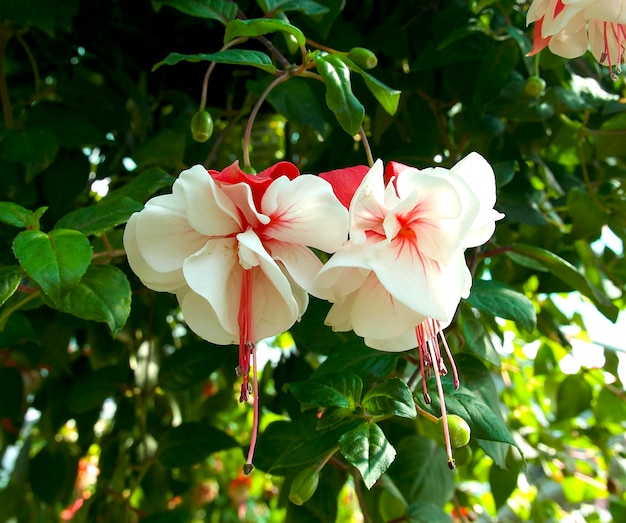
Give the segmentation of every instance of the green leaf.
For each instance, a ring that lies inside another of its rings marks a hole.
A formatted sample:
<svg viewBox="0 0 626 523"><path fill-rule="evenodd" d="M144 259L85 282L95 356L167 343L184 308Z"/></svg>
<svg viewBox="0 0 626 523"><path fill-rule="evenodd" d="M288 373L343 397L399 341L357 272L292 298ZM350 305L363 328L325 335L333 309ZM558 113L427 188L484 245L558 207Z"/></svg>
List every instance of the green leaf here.
<svg viewBox="0 0 626 523"><path fill-rule="evenodd" d="M23 270L18 266L0 267L0 306L2 306L14 293L17 289L24 275Z"/></svg>
<svg viewBox="0 0 626 523"><path fill-rule="evenodd" d="M450 523L451 521L450 516L439 506L434 503L421 501L408 506L406 513L407 521L411 523Z"/></svg>
<svg viewBox="0 0 626 523"><path fill-rule="evenodd" d="M395 377L384 381L367 392L362 402L368 413L375 416L386 415L394 415L411 419L415 418L417 414L412 394L406 383L400 378Z"/></svg>
<svg viewBox="0 0 626 523"><path fill-rule="evenodd" d="M342 128L352 136L358 133L363 121L365 113L364 107L355 96L352 91L350 75L350 71L347 65L338 57L334 55L326 55L316 57L316 67L322 78L326 87L326 102L328 106L335 115Z"/></svg>
<svg viewBox="0 0 626 523"><path fill-rule="evenodd" d="M507 459L507 468L502 468L495 464L490 467L489 474L489 481L496 508L498 509L504 505L517 486L518 478L520 470L520 463L512 459Z"/></svg>
<svg viewBox="0 0 626 523"><path fill-rule="evenodd" d="M232 349L225 347L220 347L204 342L198 342L185 345L164 359L159 370L159 386L167 391L184 391L204 381L225 362Z"/></svg>
<svg viewBox="0 0 626 523"><path fill-rule="evenodd" d="M274 15L284 12L293 11L298 11L311 16L320 15L329 12L329 8L313 0L257 0L260 6L266 14L270 13Z"/></svg>
<svg viewBox="0 0 626 523"><path fill-rule="evenodd" d="M126 197L134 200L138 202L143 203L151 196L159 190L165 187L171 187L175 180L175 178L171 176L164 170L158 167L152 167L135 176L126 184L114 190L110 191L102 201L103 204Z"/></svg>
<svg viewBox="0 0 626 523"><path fill-rule="evenodd" d="M364 423L358 427L342 435L339 441L339 448L345 459L360 471L366 488L371 489L378 479L389 467L396 457L396 451L387 440L382 430L374 423Z"/></svg>
<svg viewBox="0 0 626 523"><path fill-rule="evenodd" d="M361 75L367 87L388 114L393 115L396 113L400 99L401 91L396 90L391 88L365 71L344 55L333 55L345 62L349 69Z"/></svg>
<svg viewBox="0 0 626 523"><path fill-rule="evenodd" d="M511 249L513 253L527 257L537 262L555 276L582 294L586 296L595 304L599 311L612 321L616 322L619 310L604 293L596 287L581 273L569 262L548 250L538 247L521 244L514 244Z"/></svg>
<svg viewBox="0 0 626 523"><path fill-rule="evenodd" d="M626 114L622 113L607 120L602 124L601 129L602 132L597 135L597 155L602 159L609 157L623 157L626 153L623 146L624 142L624 137L623 133L626 132ZM624 106L620 101L620 105Z"/></svg>
<svg viewBox="0 0 626 523"><path fill-rule="evenodd" d="M183 467L197 464L213 453L240 446L236 440L230 436L205 422L187 422L167 430L160 439L157 454L161 463L167 467Z"/></svg>
<svg viewBox="0 0 626 523"><path fill-rule="evenodd" d="M37 229L39 228L39 219L47 209L47 207L41 207L34 212L12 202L0 202L0 221L13 226L22 228Z"/></svg>
<svg viewBox="0 0 626 523"><path fill-rule="evenodd" d="M567 204L569 212L572 218L572 224L571 235L573 239L584 239L588 241L592 241L598 239L602 231L602 227L607 223L609 217L596 198L592 197L588 192L578 187L574 187L567 193Z"/></svg>
<svg viewBox="0 0 626 523"><path fill-rule="evenodd" d="M107 323L114 337L125 324L130 312L131 298L131 290L130 285L124 273L113 265L92 265L89 269L78 286L69 293L59 307L60 310L84 319Z"/></svg>
<svg viewBox="0 0 626 523"><path fill-rule="evenodd" d="M171 53L162 61L153 66L152 71L154 71L162 65L174 65L182 61L196 62L207 61L226 64L252 66L263 70L269 73L273 73L276 69L268 55L262 52L242 49L230 49L209 54L202 53L190 55L177 53Z"/></svg>
<svg viewBox="0 0 626 523"><path fill-rule="evenodd" d="M129 218L133 213L141 210L144 206L128 197L122 197L111 202L93 206L80 208L62 217L55 225L55 229L72 229L80 231L86 236L101 233L116 226L127 222Z"/></svg>
<svg viewBox="0 0 626 523"><path fill-rule="evenodd" d="M47 234L40 231L27 230L22 232L14 239L13 248L15 255L24 269L33 280L38 283L45 294L58 306L68 293L77 286L90 264L93 251L88 239L80 232L67 229L56 229Z"/></svg>
<svg viewBox="0 0 626 523"><path fill-rule="evenodd" d="M454 491L454 473L448 468L446 452L431 439L412 435L403 438L396 447L397 453L396 459L389 469L388 473L409 504L420 502L430 502L441 506L448 501Z"/></svg>
<svg viewBox="0 0 626 523"><path fill-rule="evenodd" d="M558 420L568 419L576 416L591 407L591 403L593 398L593 391L591 386L582 374L576 374L567 376L559 386L557 394L556 416Z"/></svg>
<svg viewBox="0 0 626 523"><path fill-rule="evenodd" d="M524 295L499 282L492 280L475 280L472 286L471 293L467 300L470 305L480 310L499 317L512 320L516 322L524 329L529 332L533 331L536 325L536 313L532 302Z"/></svg>
<svg viewBox="0 0 626 523"><path fill-rule="evenodd" d="M79 377L72 382L67 399L67 405L68 409L75 413L84 413L96 409L100 409L103 403L107 398L115 396L127 381L129 372L127 365L114 365L101 368L91 373L86 374Z"/></svg>
<svg viewBox="0 0 626 523"><path fill-rule="evenodd" d="M59 148L55 135L47 129L38 127L29 129L9 132L5 137L0 148L0 154L6 161L20 163L24 165L26 170L26 181L29 182L38 174L47 168L54 160L58 154Z"/></svg>
<svg viewBox="0 0 626 523"><path fill-rule="evenodd" d="M238 8L237 3L224 0L154 0L153 4L157 7L164 5L172 7L186 14L200 18L212 19L220 22L225 25L236 17Z"/></svg>
<svg viewBox="0 0 626 523"><path fill-rule="evenodd" d="M287 387L299 402L309 406L326 407L331 407L354 408L355 403L359 402L363 387L363 382L360 377L355 374L347 372L341 373L329 373L318 378L305 381L289 383Z"/></svg>
<svg viewBox="0 0 626 523"><path fill-rule="evenodd" d="M471 308L466 303L462 303L460 308L462 321L463 335L470 352L485 361L499 366L501 363L500 357L494 345L490 334L482 323L475 315Z"/></svg>
<svg viewBox="0 0 626 523"><path fill-rule="evenodd" d="M66 506L72 493L78 470L78 458L73 456L68 443L63 441L54 445L50 444L43 447L31 460L29 466L29 480L32 490L36 497L50 505L60 504Z"/></svg>
<svg viewBox="0 0 626 523"><path fill-rule="evenodd" d="M245 20L236 19L229 22L226 27L224 38L224 45L236 38L241 36L248 37L255 37L264 35L269 33L282 32L292 35L300 47L306 45L306 38L300 29L280 19L268 18L257 18Z"/></svg>

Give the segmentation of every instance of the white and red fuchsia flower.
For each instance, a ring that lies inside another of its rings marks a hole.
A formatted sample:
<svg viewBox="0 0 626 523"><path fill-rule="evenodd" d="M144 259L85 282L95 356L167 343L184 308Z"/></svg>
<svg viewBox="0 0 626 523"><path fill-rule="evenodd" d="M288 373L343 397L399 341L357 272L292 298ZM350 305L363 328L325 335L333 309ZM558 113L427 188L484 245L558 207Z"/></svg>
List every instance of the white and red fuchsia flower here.
<svg viewBox="0 0 626 523"><path fill-rule="evenodd" d="M301 175L294 164L281 162L255 175L245 174L236 162L221 172L209 171L199 165L182 172L172 187L172 193L152 198L141 211L132 215L125 230L124 242L130 266L147 287L154 290L175 293L187 324L199 337L216 344L239 344L239 373L242 377L240 401L246 401L250 393L254 393L255 417L252 440L245 470L251 471L258 424L258 396L255 343L289 329L302 315L308 306L308 292L314 291L313 281L323 264L310 248L333 254L347 239L348 212L335 196L329 182L313 175ZM251 357L254 371L253 386L250 382Z"/></svg>

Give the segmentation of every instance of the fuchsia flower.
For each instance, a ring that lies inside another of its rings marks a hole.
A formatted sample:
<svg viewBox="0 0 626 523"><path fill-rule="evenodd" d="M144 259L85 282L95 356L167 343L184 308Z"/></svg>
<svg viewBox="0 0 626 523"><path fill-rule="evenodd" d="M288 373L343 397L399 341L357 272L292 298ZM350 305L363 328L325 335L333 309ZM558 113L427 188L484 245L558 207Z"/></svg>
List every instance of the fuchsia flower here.
<svg viewBox="0 0 626 523"><path fill-rule="evenodd" d="M598 62L607 65L616 80L614 70L619 74L624 60L624 46L626 42L626 1L622 0L534 0L527 14L527 24L535 22L534 41L530 55L536 54L547 46L555 54L569 59L582 56L589 48Z"/></svg>
<svg viewBox="0 0 626 523"><path fill-rule="evenodd" d="M132 215L126 227L124 242L130 266L146 286L154 290L175 293L187 324L200 337L217 344L240 344L238 373L243 377L240 401L246 401L252 390L249 378L251 356L254 373L255 424L246 470L250 472L258 421L255 342L288 330L302 316L308 305L308 292L314 291L313 280L323 265L309 247L330 253L335 252L347 239L348 213L335 196L329 183L314 175L301 175L293 164L281 162L254 176L243 173L236 162L221 172L205 170L200 164L182 172L172 187L172 193L152 198L141 212Z"/></svg>
<svg viewBox="0 0 626 523"><path fill-rule="evenodd" d="M453 366L456 387L459 379L441 329L452 320L461 298L469 296L472 277L465 263L464 249L484 244L494 232L496 221L504 216L493 209L496 197L494 173L487 161L477 153L471 153L449 170L439 167L420 170L393 162L384 167L379 159L363 178L363 168L349 168L319 175L331 181L341 201L349 200L344 193L362 179L351 200L349 240L325 265L315 280L320 292L325 293L333 303L325 322L338 331L354 330L370 347L385 351L403 351L418 347L425 401L430 404L425 382L432 368L437 381L444 419L445 407L439 375L448 373L438 348L441 341ZM352 178L352 183L338 181L342 178ZM449 459L453 463L448 443Z"/></svg>

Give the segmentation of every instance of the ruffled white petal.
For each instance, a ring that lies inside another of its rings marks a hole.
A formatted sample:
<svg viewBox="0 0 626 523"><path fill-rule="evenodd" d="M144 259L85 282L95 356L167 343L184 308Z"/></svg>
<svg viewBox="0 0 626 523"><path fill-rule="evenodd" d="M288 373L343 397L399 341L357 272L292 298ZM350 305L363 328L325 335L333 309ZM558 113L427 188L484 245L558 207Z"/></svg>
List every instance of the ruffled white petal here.
<svg viewBox="0 0 626 523"><path fill-rule="evenodd" d="M304 245L332 253L348 240L348 212L335 196L331 185L326 181L314 175L302 175L291 181L285 175L277 179L269 186L262 199L262 212L270 217L271 221L262 231L263 237L286 243Z"/></svg>
<svg viewBox="0 0 626 523"><path fill-rule="evenodd" d="M325 298L318 291L314 283L314 281L323 266L321 261L309 248L302 245L285 243L274 240L264 241L264 245L273 259L281 263L284 267L286 272L298 287L300 287L319 298Z"/></svg>
<svg viewBox="0 0 626 523"><path fill-rule="evenodd" d="M382 160L377 160L374 165L366 175L355 193L350 206L350 240L356 244L364 243L369 235L374 234L378 234L380 238L384 238L384 230L382 226L383 221L387 213L387 208L385 204L385 189L383 176L384 172Z"/></svg>

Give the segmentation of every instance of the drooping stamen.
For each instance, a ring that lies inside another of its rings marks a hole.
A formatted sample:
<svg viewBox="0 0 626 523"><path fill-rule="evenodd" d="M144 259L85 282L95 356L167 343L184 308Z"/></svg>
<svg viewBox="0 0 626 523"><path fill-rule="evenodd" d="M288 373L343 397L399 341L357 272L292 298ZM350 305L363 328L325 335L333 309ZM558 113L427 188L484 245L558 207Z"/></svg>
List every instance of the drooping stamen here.
<svg viewBox="0 0 626 523"><path fill-rule="evenodd" d="M426 404L431 404L431 399L427 390L427 380L425 370L425 356L424 352L422 348L425 344L423 329L419 326L415 329L417 341L419 349L419 357L420 369L422 380L423 396Z"/></svg>
<svg viewBox="0 0 626 523"><path fill-rule="evenodd" d="M450 364L452 369L453 377L453 385L455 390L459 389L460 382L456 365L453 357L442 330L439 328L438 332L441 342L444 347Z"/></svg>
<svg viewBox="0 0 626 523"><path fill-rule="evenodd" d="M445 403L444 393L438 367L436 364L434 370L435 378L437 386L440 405L443 425L444 437L446 446L446 450L448 458L448 466L452 471L455 467L455 462L452 453L449 430L447 419L447 415ZM435 359L435 354L434 343L430 340L427 341L427 346L433 360Z"/></svg>
<svg viewBox="0 0 626 523"><path fill-rule="evenodd" d="M251 394L253 394L253 422L251 442L246 462L243 467L244 474L249 475L254 467L252 463L258 434L259 412L258 383L255 341L253 329L252 298L253 268L243 271L241 287L238 319L239 327L239 364L236 370L238 375L242 377L241 391L239 401L246 402ZM252 356L253 384L250 383L250 360Z"/></svg>

